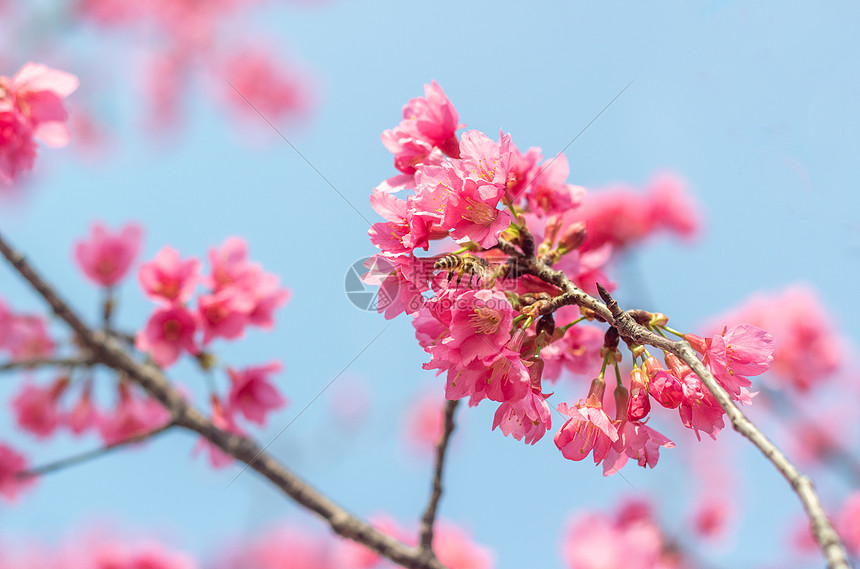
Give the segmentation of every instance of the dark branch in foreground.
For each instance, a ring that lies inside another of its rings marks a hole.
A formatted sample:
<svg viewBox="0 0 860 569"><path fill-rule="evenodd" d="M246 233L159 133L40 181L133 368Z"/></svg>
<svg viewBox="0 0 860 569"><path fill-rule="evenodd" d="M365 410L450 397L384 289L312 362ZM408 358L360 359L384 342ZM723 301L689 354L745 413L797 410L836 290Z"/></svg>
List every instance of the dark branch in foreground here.
<svg viewBox="0 0 860 569"><path fill-rule="evenodd" d="M98 363L92 356L78 356L67 358L35 358L15 360L0 364L0 372L34 369L44 367L62 367L66 368L89 367Z"/></svg>
<svg viewBox="0 0 860 569"><path fill-rule="evenodd" d="M401 566L411 569L446 569L436 558L428 558L417 548L410 547L383 533L339 506L289 470L267 453L252 439L221 430L189 403L170 383L160 369L150 364L139 362L132 357L113 335L91 329L58 295L21 255L13 250L0 234L0 252L16 270L48 304L53 312L75 332L78 344L90 352L96 361L123 374L131 381L139 385L171 412L176 425L197 433L226 453L247 464L299 504L318 515L340 536L358 542Z"/></svg>
<svg viewBox="0 0 860 569"><path fill-rule="evenodd" d="M454 416L459 400L450 400L445 402L443 431L436 446L435 467L431 495L421 522L419 550L430 556L435 556L432 549L434 526L438 504L442 495L442 477L447 449L452 433L455 429Z"/></svg>
<svg viewBox="0 0 860 569"><path fill-rule="evenodd" d="M564 273L553 269L543 259L521 256L518 261L525 267L527 272L542 280L559 288L562 293L540 309L540 314L549 313L564 305L575 305L617 329L620 335L634 344L648 345L676 355L692 369L716 399L731 421L733 428L753 443L785 478L798 496L810 522L812 532L831 569L850 569L846 549L828 518L810 479L800 473L787 457L754 425L732 401L728 394L698 357L696 353L685 340L672 341L637 323L628 312L623 311L602 285L597 285L605 304L587 294L576 286ZM515 250L509 243L502 246L503 250Z"/></svg>
<svg viewBox="0 0 860 569"><path fill-rule="evenodd" d="M153 438L163 433L176 426L172 421L163 426L96 449L23 471L17 473L18 478L28 478L42 475L57 471L98 458L118 449L131 445L140 443Z"/></svg>

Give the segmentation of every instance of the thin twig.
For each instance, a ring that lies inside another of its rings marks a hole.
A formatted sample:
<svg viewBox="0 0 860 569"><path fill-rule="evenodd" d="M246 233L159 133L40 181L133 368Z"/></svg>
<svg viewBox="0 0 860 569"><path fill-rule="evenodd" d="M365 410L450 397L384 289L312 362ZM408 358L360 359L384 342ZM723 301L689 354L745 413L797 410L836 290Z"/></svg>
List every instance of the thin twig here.
<svg viewBox="0 0 860 569"><path fill-rule="evenodd" d="M84 367L90 367L95 365L99 362L90 355L83 355L79 356L66 358L31 358L11 361L0 364L0 372L11 371L15 371L25 369L34 369L44 367L65 367L69 368Z"/></svg>
<svg viewBox="0 0 860 569"><path fill-rule="evenodd" d="M427 555L434 556L432 545L434 530L434 526L438 505L443 492L442 481L446 454L451 436L455 428L454 415L460 400L454 400L445 402L443 430L436 447L435 465L430 497L421 522L419 549Z"/></svg>
<svg viewBox="0 0 860 569"><path fill-rule="evenodd" d="M16 477L23 478L28 478L42 475L57 471L98 458L120 448L139 443L155 437L176 426L172 421L160 427L96 449L62 459L33 468L18 472Z"/></svg>
<svg viewBox="0 0 860 569"><path fill-rule="evenodd" d="M189 403L170 383L161 370L153 365L141 363L132 357L113 335L91 329L35 270L22 256L13 250L0 234L0 252L23 278L40 294L54 312L76 333L79 344L92 352L94 358L103 364L124 374L127 379L139 385L170 411L177 425L197 433L229 455L250 466L296 502L319 516L340 536L358 542L394 562L409 569L446 569L438 560L426 558L418 548L410 547L382 532L344 509L287 469L250 438L221 430Z"/></svg>
<svg viewBox="0 0 860 569"><path fill-rule="evenodd" d="M532 275L559 288L563 292L540 311L546 314L564 305L577 305L588 310L597 318L618 329L620 335L635 344L648 345L676 355L692 369L715 398L730 420L734 429L753 443L785 478L798 496L810 522L813 534L828 563L829 569L846 569L850 567L846 550L828 517L810 479L800 473L787 457L734 404L728 394L685 340L672 341L635 322L627 312L622 311L603 286L597 285L606 304L599 301L578 288L564 273L555 270L540 259L532 257L522 257L520 261Z"/></svg>

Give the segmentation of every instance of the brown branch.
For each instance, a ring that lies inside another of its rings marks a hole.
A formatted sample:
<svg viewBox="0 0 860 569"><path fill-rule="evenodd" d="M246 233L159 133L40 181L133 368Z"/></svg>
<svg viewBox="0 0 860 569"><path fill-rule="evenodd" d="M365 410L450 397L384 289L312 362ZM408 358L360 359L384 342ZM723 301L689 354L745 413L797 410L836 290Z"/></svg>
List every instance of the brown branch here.
<svg viewBox="0 0 860 569"><path fill-rule="evenodd" d="M28 478L42 475L61 470L105 455L117 449L146 441L159 435L176 426L172 421L163 426L93 450L45 464L41 466L31 468L17 473L17 477L22 478Z"/></svg>
<svg viewBox="0 0 860 569"><path fill-rule="evenodd" d="M80 356L65 358L31 358L11 361L0 364L0 372L21 370L26 368L26 370L44 367L65 367L69 368L82 367L90 367L95 365L99 362L90 355L82 355Z"/></svg>
<svg viewBox="0 0 860 569"><path fill-rule="evenodd" d="M177 425L197 433L222 450L255 470L296 502L321 517L338 535L357 542L402 566L411 569L446 569L439 561L433 558L427 559L419 549L410 547L380 531L350 513L294 474L268 454L253 439L221 430L189 403L169 382L160 369L152 365L138 362L122 346L113 335L91 329L58 295L22 256L13 250L0 234L0 252L16 270L43 298L55 314L67 323L77 336L79 344L89 350L97 361L122 373L131 381L138 384L153 397L161 402L171 413Z"/></svg>
<svg viewBox="0 0 860 569"><path fill-rule="evenodd" d="M600 302L577 287L564 273L554 270L542 260L531 257L522 257L518 261L526 266L529 273L548 283L557 287L563 292L542 309L540 313L547 313L562 306L574 304L591 311L595 317L618 329L620 335L635 344L649 345L673 354L689 365L716 399L731 421L733 428L753 443L785 478L798 496L810 522L813 534L828 563L829 569L846 569L850 567L846 550L828 517L810 479L800 473L787 457L734 405L728 394L702 362L686 341L672 341L635 322L628 312L622 311L603 286L597 285L606 304Z"/></svg>
<svg viewBox="0 0 860 569"><path fill-rule="evenodd" d="M432 546L436 513L443 489L442 484L442 477L446 454L450 439L455 428L454 415L460 400L446 401L444 408L444 418L443 431L436 446L435 466L430 499L422 518L420 533L420 543L419 548L426 556L435 557Z"/></svg>

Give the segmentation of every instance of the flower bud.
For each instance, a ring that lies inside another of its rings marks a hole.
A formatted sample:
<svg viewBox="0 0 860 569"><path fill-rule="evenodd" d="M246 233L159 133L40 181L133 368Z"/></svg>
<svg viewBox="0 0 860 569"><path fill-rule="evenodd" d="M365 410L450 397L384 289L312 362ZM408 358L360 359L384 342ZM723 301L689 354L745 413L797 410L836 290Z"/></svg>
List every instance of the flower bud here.
<svg viewBox="0 0 860 569"><path fill-rule="evenodd" d="M626 415L627 415L628 401L629 397L628 390L622 385L617 385L613 392L616 408L616 420L621 421L627 420Z"/></svg>
<svg viewBox="0 0 860 569"><path fill-rule="evenodd" d="M604 338L604 342L603 347L610 350L614 350L618 347L619 343L619 335L618 330L614 327L609 327L605 333Z"/></svg>
<svg viewBox="0 0 860 569"><path fill-rule="evenodd" d="M534 356L526 360L528 366L531 388L540 392L541 388L542 373L544 368L544 362L540 357Z"/></svg>
<svg viewBox="0 0 860 569"><path fill-rule="evenodd" d="M638 367L634 367L631 372L630 393L629 401L627 409L627 418L631 421L639 421L646 417L650 411L650 401L647 389L644 382L642 370Z"/></svg>
<svg viewBox="0 0 860 569"><path fill-rule="evenodd" d="M558 243L558 250L561 255L578 248L584 243L587 237L586 225L584 221L580 221L570 225L561 236Z"/></svg>
<svg viewBox="0 0 860 569"><path fill-rule="evenodd" d="M663 407L671 409L677 408L684 399L683 387L677 378L664 370L657 372L651 380L649 387L651 396Z"/></svg>
<svg viewBox="0 0 860 569"><path fill-rule="evenodd" d="M709 340L698 336L693 334L685 334L684 339L690 344L693 349L702 354L706 352L708 348Z"/></svg>
<svg viewBox="0 0 860 569"><path fill-rule="evenodd" d="M586 406L600 408L602 408L602 403L605 391L605 381L601 378L597 377L592 382L586 400Z"/></svg>
<svg viewBox="0 0 860 569"><path fill-rule="evenodd" d="M555 330L555 322L552 313L549 313L539 318L536 325L536 333L539 337L541 333L545 333L551 338Z"/></svg>
<svg viewBox="0 0 860 569"><path fill-rule="evenodd" d="M692 369L675 355L667 352L664 356L664 359L670 372L678 379L682 379L688 374L692 373Z"/></svg>
<svg viewBox="0 0 860 569"><path fill-rule="evenodd" d="M547 219L544 232L545 234L544 239L542 244L546 246L548 249L552 247L562 227L562 218L557 214L553 214Z"/></svg>

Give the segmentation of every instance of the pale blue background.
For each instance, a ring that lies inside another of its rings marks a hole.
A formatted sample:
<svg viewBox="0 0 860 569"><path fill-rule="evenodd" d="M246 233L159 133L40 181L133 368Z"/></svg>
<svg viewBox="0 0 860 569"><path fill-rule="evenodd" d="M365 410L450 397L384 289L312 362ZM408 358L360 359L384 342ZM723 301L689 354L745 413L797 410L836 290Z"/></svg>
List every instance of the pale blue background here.
<svg viewBox="0 0 860 569"><path fill-rule="evenodd" d="M370 189L395 171L379 139L380 132L398 123L401 106L436 78L469 126L494 135L502 127L519 147L540 146L548 156L562 149L632 78L637 80L567 151L572 182L589 187L620 180L642 186L657 169L673 168L687 178L706 212L707 230L694 248L659 240L623 267L619 297L667 312L677 328L689 328L756 291L802 280L816 285L845 329L860 318L856 289L860 243L857 155L860 118L856 53L860 10L855 3L755 2L566 2L420 3L340 1L303 9L273 3L254 20L237 23L237 37L266 33L316 72L321 96L316 115L304 132L287 131L292 142L368 219L377 219L368 202ZM98 293L80 277L71 260L71 244L98 218L114 226L132 219L146 225L146 257L168 243L198 257L233 233L249 239L252 257L279 275L294 293L273 334L251 332L242 342L218 345L224 358L237 366L281 359L286 367L278 381L293 403L259 437L267 442L388 324L379 316L355 310L343 293L343 276L353 261L372 253L365 222L265 124L240 130L198 85L187 111L185 130L155 140L140 129L140 101L129 89L139 70L118 66L96 95L118 136L110 162L94 165L81 161L71 150L39 152L40 178L28 204L0 213L2 230L93 321ZM499 568L556 567L562 523L575 508L614 507L620 495L661 496L660 517L683 540L691 436L679 437L654 471L629 467L619 476L604 479L593 465L564 461L548 436L532 449L490 430L493 408L462 409L440 514L472 529L477 540L495 549ZM130 530L155 531L196 552L209 554L221 539L287 518L320 527L249 472L227 488L237 469L213 472L203 461L188 458L194 440L186 434L171 434L139 451L123 453L47 477L15 507L0 506L0 541L25 535L62 536L93 519L117 519ZM395 431L415 394L433 384L407 318L398 318L351 366L330 391L369 390L370 416L360 429L340 427L325 394L272 447L274 454L348 509L363 515L384 509L408 524L416 521L429 493L429 464L406 452ZM738 468L738 500L745 508L735 538L706 550L711 566L783 566L792 556L785 548L786 521L801 514L784 481L730 430L720 438ZM40 463L97 445L61 437L49 446L15 434L7 412L0 419L0 432ZM143 323L151 306L130 281L122 288L121 322L131 329ZM42 306L5 268L0 274L0 295L22 311ZM98 46L94 53L109 51L117 38L79 34L56 45ZM191 366L177 366L170 374L200 393L203 381ZM846 488L828 477L820 485L830 504L837 504ZM579 399L586 388L568 383L557 390L568 400ZM33 55L15 52L7 75ZM15 391L11 379L2 378L0 398Z"/></svg>

